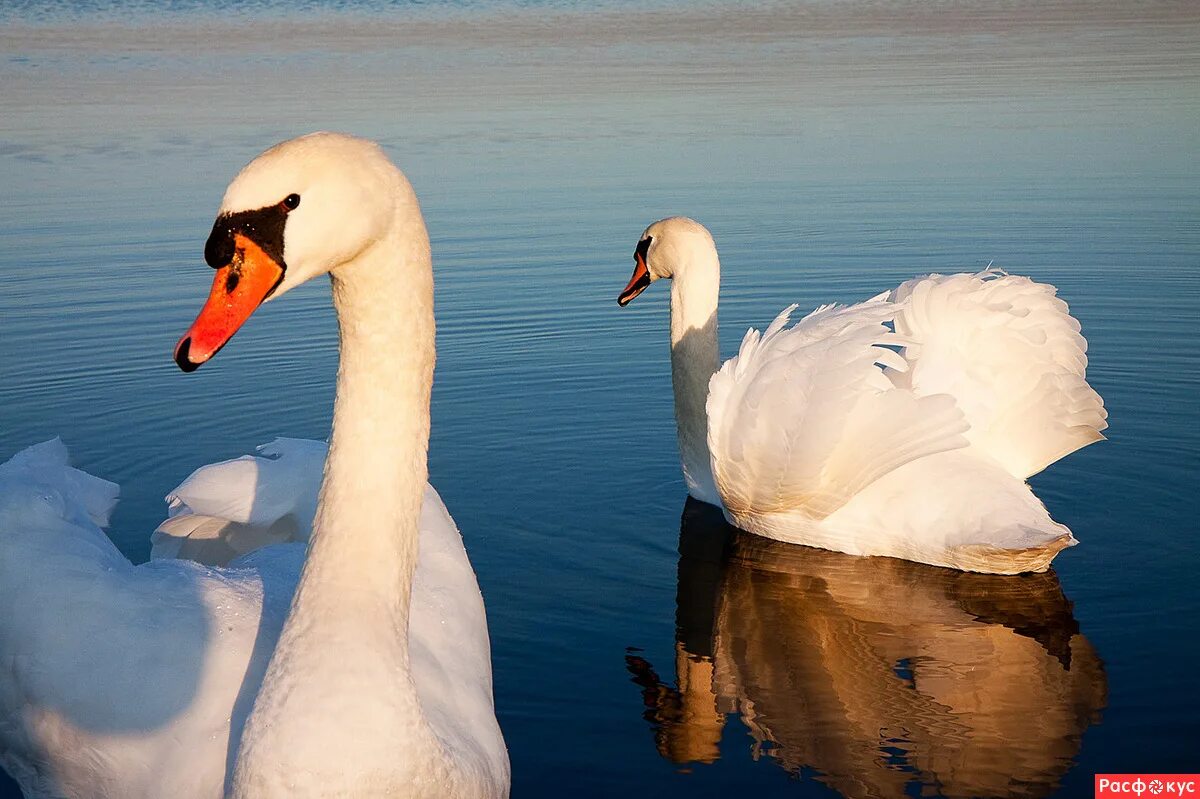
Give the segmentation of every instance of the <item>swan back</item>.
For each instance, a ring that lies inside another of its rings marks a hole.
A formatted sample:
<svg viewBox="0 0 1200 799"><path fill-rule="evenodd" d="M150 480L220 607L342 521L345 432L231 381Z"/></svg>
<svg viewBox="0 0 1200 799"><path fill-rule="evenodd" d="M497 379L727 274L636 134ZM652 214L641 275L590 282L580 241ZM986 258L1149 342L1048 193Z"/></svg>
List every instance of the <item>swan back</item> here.
<svg viewBox="0 0 1200 799"><path fill-rule="evenodd" d="M224 573L181 561L159 561L134 567L100 529L116 499L117 486L70 467L63 443L55 440L22 451L0 467L0 608L0 650L8 664L0 681L0 762L30 797L90 796L99 799L152 799L165 796L198 799L222 794L238 729L256 689L287 608L292 586L278 580L279 571L243 569Z"/></svg>
<svg viewBox="0 0 1200 799"><path fill-rule="evenodd" d="M1054 521L1023 479L1066 454L1099 438L1106 423L1102 400L1085 381L1086 344L1053 287L1023 278L987 273L920 278L857 306L821 308L788 329L789 308L762 335L751 329L738 352L712 379L708 404L709 440L714 474L728 518L739 527L771 538L865 555L886 555L973 571L1008 573L1045 570L1057 552L1076 543L1068 528Z"/></svg>

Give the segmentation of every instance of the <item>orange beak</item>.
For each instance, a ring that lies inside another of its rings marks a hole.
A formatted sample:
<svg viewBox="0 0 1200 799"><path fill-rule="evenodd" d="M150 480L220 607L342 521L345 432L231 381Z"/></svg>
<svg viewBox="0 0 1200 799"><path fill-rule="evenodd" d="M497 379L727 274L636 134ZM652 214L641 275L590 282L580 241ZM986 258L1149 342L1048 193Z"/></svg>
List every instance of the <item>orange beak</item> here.
<svg viewBox="0 0 1200 799"><path fill-rule="evenodd" d="M640 251L635 254L635 267L630 280L625 288L618 297L618 305L624 307L646 289L651 284L651 278L644 257Z"/></svg>
<svg viewBox="0 0 1200 799"><path fill-rule="evenodd" d="M283 267L263 251L261 247L243 234L237 232L234 239L234 257L230 263L218 269L208 299L194 322L177 344L174 356L176 363L185 372L193 371L219 351L284 278Z"/></svg>

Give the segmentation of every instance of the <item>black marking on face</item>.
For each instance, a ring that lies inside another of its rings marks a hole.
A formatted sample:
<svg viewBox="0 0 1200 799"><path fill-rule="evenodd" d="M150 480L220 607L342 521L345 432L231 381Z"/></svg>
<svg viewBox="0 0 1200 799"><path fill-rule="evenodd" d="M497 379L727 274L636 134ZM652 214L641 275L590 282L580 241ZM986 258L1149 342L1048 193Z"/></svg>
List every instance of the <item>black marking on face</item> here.
<svg viewBox="0 0 1200 799"><path fill-rule="evenodd" d="M648 250L654 237L648 236L639 242L635 250L635 259L640 256L641 261L646 265L647 270L649 269L647 260L648 256Z"/></svg>
<svg viewBox="0 0 1200 799"><path fill-rule="evenodd" d="M205 246L204 257L209 266L216 269L229 265L235 257L235 235L240 233L253 241L286 272L286 265L283 257L284 243L284 230L289 209L288 200L295 196L297 206L299 202L299 195L290 195L287 199L277 204L254 210L222 214L216 220Z"/></svg>
<svg viewBox="0 0 1200 799"><path fill-rule="evenodd" d="M623 307L627 305L651 284L652 280L646 258L653 237L648 236L638 243L634 256L636 266L634 273L636 277L618 297L618 305Z"/></svg>

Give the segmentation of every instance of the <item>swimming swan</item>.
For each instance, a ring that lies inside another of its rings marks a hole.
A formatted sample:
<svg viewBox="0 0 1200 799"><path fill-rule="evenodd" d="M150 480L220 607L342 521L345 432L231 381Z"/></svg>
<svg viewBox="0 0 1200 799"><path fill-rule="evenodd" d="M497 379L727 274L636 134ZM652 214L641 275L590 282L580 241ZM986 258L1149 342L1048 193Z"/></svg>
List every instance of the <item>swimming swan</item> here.
<svg viewBox="0 0 1200 799"><path fill-rule="evenodd" d="M116 500L116 486L69 467L62 442L53 441L22 451L0 469L0 762L30 797L240 797L507 797L510 765L493 709L489 645L483 603L459 533L436 492L426 484L430 394L434 361L433 285L428 237L416 197L406 179L375 144L345 135L317 133L280 144L253 160L229 186L204 253L217 270L210 297L176 351L178 366L189 372L213 356L261 302L328 272L340 330L340 360L331 440L307 554L301 544L264 547L220 570L183 560L160 559L134 567L101 531Z"/></svg>
<svg viewBox="0 0 1200 799"><path fill-rule="evenodd" d="M636 245L634 274L617 300L624 307L657 279L672 279L670 337L676 421L683 471L690 496L721 507L731 525L769 538L854 554L888 556L982 573L1044 572L1057 552L1077 543L1068 528L1053 521L1024 480L1062 457L1101 438L1107 423L1102 400L1085 380L1086 343L1055 287L996 272L915 278L866 302L848 306L822 306L788 328L794 305L784 310L764 332L748 330L735 357L719 365L717 315L720 274L717 252L709 230L693 220L676 216L650 224Z"/></svg>

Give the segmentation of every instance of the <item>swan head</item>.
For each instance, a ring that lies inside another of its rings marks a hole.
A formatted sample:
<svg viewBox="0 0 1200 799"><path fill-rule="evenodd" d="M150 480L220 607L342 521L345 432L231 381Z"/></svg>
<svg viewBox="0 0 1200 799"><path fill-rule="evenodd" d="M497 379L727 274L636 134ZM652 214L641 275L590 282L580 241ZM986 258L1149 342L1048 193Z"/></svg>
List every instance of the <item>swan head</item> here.
<svg viewBox="0 0 1200 799"><path fill-rule="evenodd" d="M194 370L215 355L260 305L313 278L346 266L383 237L396 217L397 181L407 182L375 142L339 133L314 133L275 145L250 162L234 179L226 191L204 251L206 263L217 270L209 297L193 324L176 345L175 361L186 373Z"/></svg>
<svg viewBox="0 0 1200 799"><path fill-rule="evenodd" d="M715 254L715 245L709 231L700 223L686 217L670 217L652 223L642 234L635 249L633 274L625 288L618 297L618 304L624 307L658 279L670 279L689 264L713 258Z"/></svg>

